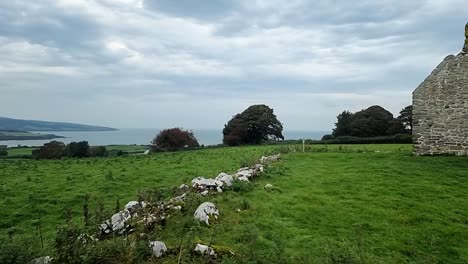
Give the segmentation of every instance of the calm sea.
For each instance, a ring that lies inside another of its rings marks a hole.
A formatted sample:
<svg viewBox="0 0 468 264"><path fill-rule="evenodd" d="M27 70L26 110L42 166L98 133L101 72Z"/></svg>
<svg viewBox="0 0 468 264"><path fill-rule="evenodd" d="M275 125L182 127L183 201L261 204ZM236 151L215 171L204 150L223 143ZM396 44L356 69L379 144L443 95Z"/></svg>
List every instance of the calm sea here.
<svg viewBox="0 0 468 264"><path fill-rule="evenodd" d="M126 128L115 131L53 131L42 132L40 133L60 135L67 138L55 139L55 140L67 143L75 141L88 141L90 145L130 145L134 144L139 145L146 145L150 143L154 137L160 130L158 129L130 129ZM222 143L222 130L194 130L194 133L200 144L209 145L214 145ZM300 139L304 138L309 139L319 139L328 132L310 131L284 131L285 139ZM41 146L45 143L52 141L50 140L23 140L19 141L0 141L0 145L7 145L10 147L14 147L19 145L24 146Z"/></svg>

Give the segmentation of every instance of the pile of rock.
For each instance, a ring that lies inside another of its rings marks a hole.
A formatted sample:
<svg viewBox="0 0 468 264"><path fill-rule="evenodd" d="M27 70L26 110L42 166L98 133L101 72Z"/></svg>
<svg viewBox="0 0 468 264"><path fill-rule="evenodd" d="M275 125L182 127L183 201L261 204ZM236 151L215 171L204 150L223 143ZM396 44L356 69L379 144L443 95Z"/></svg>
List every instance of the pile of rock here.
<svg viewBox="0 0 468 264"><path fill-rule="evenodd" d="M148 204L142 201L131 201L126 204L123 210L113 215L111 218L100 225L100 229L101 235L114 234L120 235L129 233L133 231L129 223L130 219L137 217L142 218L135 223L141 223L148 225L164 221L169 217L168 212L171 210L181 210L188 193L192 190L202 195L206 195L210 193L220 193L236 181L250 181L264 172L265 164L279 160L280 154L272 156L262 156L259 163L252 166L238 169L233 175L225 173L221 173L213 179L201 177L197 177L191 181L192 188L183 183L178 189L180 195L163 202L156 204ZM193 216L195 219L210 226L210 221L219 219L219 210L212 202L203 202L196 210ZM155 257L162 257L167 250L165 243L160 241L149 241L149 245ZM216 257L216 253L213 248L205 245L197 244L194 251L200 254ZM265 189L272 188L268 183ZM141 210L148 207L145 211Z"/></svg>
<svg viewBox="0 0 468 264"><path fill-rule="evenodd" d="M122 234L130 232L130 227L127 222L133 217L137 216L137 211L142 208L146 208L146 203L144 202L131 201L126 204L125 209L113 215L111 218L100 225L100 230L102 234L108 234L113 233L118 234Z"/></svg>

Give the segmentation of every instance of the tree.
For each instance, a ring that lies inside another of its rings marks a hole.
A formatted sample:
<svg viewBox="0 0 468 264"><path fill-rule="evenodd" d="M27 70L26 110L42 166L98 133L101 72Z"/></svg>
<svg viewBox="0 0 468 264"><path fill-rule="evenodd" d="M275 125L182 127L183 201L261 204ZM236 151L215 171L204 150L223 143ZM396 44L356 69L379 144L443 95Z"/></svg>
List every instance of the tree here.
<svg viewBox="0 0 468 264"><path fill-rule="evenodd" d="M0 146L0 157L4 157L8 156L7 146L1 145Z"/></svg>
<svg viewBox="0 0 468 264"><path fill-rule="evenodd" d="M412 133L413 121L412 110L413 112L413 107L411 104L400 111L400 114L398 118L397 119L401 122L405 129L407 133Z"/></svg>
<svg viewBox="0 0 468 264"><path fill-rule="evenodd" d="M89 145L87 141L83 141L79 142L72 142L67 145L66 152L67 156L72 157L80 158L89 157L90 153L90 149Z"/></svg>
<svg viewBox="0 0 468 264"><path fill-rule="evenodd" d="M350 125L352 120L353 115L351 112L347 111L343 111L342 113L337 116L337 123L335 123L336 127L333 131L332 135L335 137L342 136L350 135L351 131Z"/></svg>
<svg viewBox="0 0 468 264"><path fill-rule="evenodd" d="M375 105L363 110L353 113L348 111L344 111L337 116L337 120L336 127L333 131L333 135L335 138L344 136L365 137L370 137L389 136L405 132L402 124L399 120L394 118L393 114L380 106Z"/></svg>
<svg viewBox="0 0 468 264"><path fill-rule="evenodd" d="M274 113L273 109L265 105L252 105L241 113L234 116L225 126L223 130L223 143L230 146L238 145L255 144L259 144L270 139L275 140L284 140L284 136L282 134L283 126Z"/></svg>
<svg viewBox="0 0 468 264"><path fill-rule="evenodd" d="M63 158L66 147L64 143L62 142L56 141L52 141L50 142L45 144L41 147L38 149L33 150L32 154L33 158L40 159L58 159Z"/></svg>
<svg viewBox="0 0 468 264"><path fill-rule="evenodd" d="M170 129L166 129L162 131L155 137L151 143L152 150L157 151L174 151L188 148L192 148L199 147L199 144L192 131L184 130L180 128L172 128Z"/></svg>

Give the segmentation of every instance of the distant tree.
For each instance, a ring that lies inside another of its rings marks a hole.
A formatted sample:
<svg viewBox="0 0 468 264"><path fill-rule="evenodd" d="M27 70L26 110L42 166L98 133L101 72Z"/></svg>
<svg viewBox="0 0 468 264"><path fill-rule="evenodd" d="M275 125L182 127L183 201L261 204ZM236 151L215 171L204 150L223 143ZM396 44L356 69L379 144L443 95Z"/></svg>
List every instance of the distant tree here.
<svg viewBox="0 0 468 264"><path fill-rule="evenodd" d="M89 157L90 155L90 149L89 145L87 141L83 141L79 142L72 142L67 145L66 150L66 155L70 157L79 158Z"/></svg>
<svg viewBox="0 0 468 264"><path fill-rule="evenodd" d="M93 146L89 148L89 156L92 157L106 157L108 154L108 152L105 146Z"/></svg>
<svg viewBox="0 0 468 264"><path fill-rule="evenodd" d="M4 157L8 156L8 151L6 150L0 150L0 157Z"/></svg>
<svg viewBox="0 0 468 264"><path fill-rule="evenodd" d="M411 104L400 111L400 114L398 118L397 118L402 124L407 133L412 133L413 121L413 114L412 116L413 107Z"/></svg>
<svg viewBox="0 0 468 264"><path fill-rule="evenodd" d="M330 140L334 139L334 136L330 134L326 134L328 135L324 135L321 140L323 141Z"/></svg>
<svg viewBox="0 0 468 264"><path fill-rule="evenodd" d="M50 142L45 144L41 147L38 149L33 150L32 155L33 158L38 159L59 159L63 157L65 152L66 146L63 142L56 141L52 141Z"/></svg>
<svg viewBox="0 0 468 264"><path fill-rule="evenodd" d="M333 129L333 133L332 133L334 137L349 135L351 134L351 127L350 127L353 115L351 112L347 111L343 111L342 113L337 116L337 123L335 123L336 127L337 128Z"/></svg>
<svg viewBox="0 0 468 264"><path fill-rule="evenodd" d="M169 129L166 129L162 131L155 137L151 143L151 149L154 151L173 151L180 150L188 148L192 148L199 147L199 144L192 131L184 130L180 128L173 128Z"/></svg>
<svg viewBox="0 0 468 264"><path fill-rule="evenodd" d="M392 113L380 106L375 105L363 110L353 113L348 111L344 111L337 116L337 120L336 127L333 131L333 135L335 138L344 136L363 137L370 137L389 136L401 133L404 133L404 128L402 124L399 120L394 118Z"/></svg>
<svg viewBox="0 0 468 264"><path fill-rule="evenodd" d="M223 143L230 146L238 145L255 144L259 144L270 139L277 140L284 140L284 136L282 134L283 126L274 113L273 109L265 105L252 105L241 113L234 116L225 126L223 130Z"/></svg>
<svg viewBox="0 0 468 264"><path fill-rule="evenodd" d="M0 145L0 157L4 157L8 156L7 146L3 145Z"/></svg>

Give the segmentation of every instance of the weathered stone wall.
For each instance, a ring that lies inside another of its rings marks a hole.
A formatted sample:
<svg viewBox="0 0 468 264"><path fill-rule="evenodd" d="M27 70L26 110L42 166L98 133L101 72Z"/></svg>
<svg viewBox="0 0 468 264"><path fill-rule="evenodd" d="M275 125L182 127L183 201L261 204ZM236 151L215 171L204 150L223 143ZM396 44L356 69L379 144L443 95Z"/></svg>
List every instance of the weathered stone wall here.
<svg viewBox="0 0 468 264"><path fill-rule="evenodd" d="M468 155L468 24L466 28L467 41L462 52L456 56L452 55L446 57L443 61L431 74L413 93L413 126L414 154L419 155L441 155L445 154L462 155Z"/></svg>

